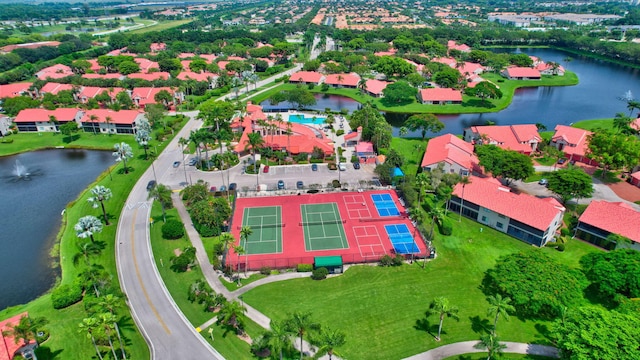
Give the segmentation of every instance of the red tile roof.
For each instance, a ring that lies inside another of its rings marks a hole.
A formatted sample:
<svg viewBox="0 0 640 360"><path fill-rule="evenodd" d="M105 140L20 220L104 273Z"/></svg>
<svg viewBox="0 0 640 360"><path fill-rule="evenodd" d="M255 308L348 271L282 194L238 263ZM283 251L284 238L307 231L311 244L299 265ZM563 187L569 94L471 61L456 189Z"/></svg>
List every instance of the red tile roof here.
<svg viewBox="0 0 640 360"><path fill-rule="evenodd" d="M54 95L57 95L60 91L67 90L73 90L73 86L70 84L48 83L47 83L40 89L40 93L50 93Z"/></svg>
<svg viewBox="0 0 640 360"><path fill-rule="evenodd" d="M54 116L59 121L64 122L74 120L80 109L74 108L60 108L53 110L41 109L38 108L34 109L25 109L20 111L14 119L14 122L18 123L23 122L32 122L36 121L43 122L50 122L50 116Z"/></svg>
<svg viewBox="0 0 640 360"><path fill-rule="evenodd" d="M167 87L157 87L159 88L151 87L141 87L132 89L131 98L135 100L136 98L138 101L138 105L143 106L147 104L154 104L156 103L155 99L155 95L160 91L165 90L169 92L170 94L174 94L174 92L171 88Z"/></svg>
<svg viewBox="0 0 640 360"><path fill-rule="evenodd" d="M640 131L640 118L636 118L630 125L631 127L639 131Z"/></svg>
<svg viewBox="0 0 640 360"><path fill-rule="evenodd" d="M299 82L314 83L319 83L324 75L320 73L313 71L298 71L300 72L293 73L290 77L289 81Z"/></svg>
<svg viewBox="0 0 640 360"><path fill-rule="evenodd" d="M373 94L378 95L382 94L383 91L390 82L381 81L379 80L371 79L366 81L366 91Z"/></svg>
<svg viewBox="0 0 640 360"><path fill-rule="evenodd" d="M208 83L211 79L215 79L219 76L215 74L207 72L197 73L190 71L182 71L177 77L177 79L182 80L187 80L189 79L194 80L199 82L203 81L207 81Z"/></svg>
<svg viewBox="0 0 640 360"><path fill-rule="evenodd" d="M356 145L355 148L356 153L372 153L374 152L374 148L372 143L370 142L365 142L363 141Z"/></svg>
<svg viewBox="0 0 640 360"><path fill-rule="evenodd" d="M620 202L608 202L599 200L597 201L592 201L580 217L579 221L609 232L623 236L628 238L635 242L640 243L640 212L636 211L628 204Z"/></svg>
<svg viewBox="0 0 640 360"><path fill-rule="evenodd" d="M344 74L331 74L326 76L325 83L331 85L336 85L349 86L356 87L361 78L356 74L348 74L342 73ZM340 80L337 78L341 78Z"/></svg>
<svg viewBox="0 0 640 360"><path fill-rule="evenodd" d="M127 75L130 78L141 79L149 81L157 80L161 79L166 81L169 77L171 75L167 72L155 72L153 73L135 73Z"/></svg>
<svg viewBox="0 0 640 360"><path fill-rule="evenodd" d="M159 64L148 59L144 58L134 58L134 61L139 65L141 73L142 72L149 72L150 69L159 69Z"/></svg>
<svg viewBox="0 0 640 360"><path fill-rule="evenodd" d="M565 145L562 150L567 155L570 157L571 155L584 156L588 148L587 138L592 132L585 130L563 125L557 125L555 128L555 133L551 140L554 142L563 141L570 146Z"/></svg>
<svg viewBox="0 0 640 360"><path fill-rule="evenodd" d="M444 64L449 66L453 68L455 67L457 62L454 58L444 57L437 57L432 59L431 58L431 62L436 62Z"/></svg>
<svg viewBox="0 0 640 360"><path fill-rule="evenodd" d="M81 101L85 99L93 98L102 93L106 91L112 99L115 99L116 95L121 92L126 90L122 88L118 87L114 88L104 88L100 87L84 86L78 95Z"/></svg>
<svg viewBox="0 0 640 360"><path fill-rule="evenodd" d="M457 44L456 41L452 40L449 40L447 44L448 49L452 49L457 50L463 52L469 52L471 49L468 45L464 44Z"/></svg>
<svg viewBox="0 0 640 360"><path fill-rule="evenodd" d="M11 329L10 325L15 325L19 323L21 318L29 314L25 312L6 319L0 322L0 360L11 360L16 352L19 348L25 345L24 340L20 340L17 344L13 337L4 334L5 331L10 331Z"/></svg>
<svg viewBox="0 0 640 360"><path fill-rule="evenodd" d="M441 102L446 101L462 101L462 95L461 91L449 88L429 88L427 89L421 89L420 94L422 101L437 101Z"/></svg>
<svg viewBox="0 0 640 360"><path fill-rule="evenodd" d="M74 74L70 67L65 65L57 64L52 66L42 69L34 75L40 79L44 80L48 78L54 79L58 79L73 75Z"/></svg>
<svg viewBox="0 0 640 360"><path fill-rule="evenodd" d="M109 117L111 118L109 123L114 124L121 124L132 125L140 114L143 114L143 112L135 110L127 110L115 111L108 109L95 109L91 110L87 110L83 116L80 122L87 123L93 123L90 116L94 115L98 118L94 121L98 123L107 123L106 118Z"/></svg>
<svg viewBox="0 0 640 360"><path fill-rule="evenodd" d="M57 41L43 41L45 42L40 42L20 44L8 45L1 48L0 47L0 51L5 52L10 52L16 49L20 48L35 49L41 47L47 46L54 47L59 46L61 43Z"/></svg>
<svg viewBox="0 0 640 360"><path fill-rule="evenodd" d="M192 58L196 57L196 54L194 53L180 53L178 56L178 58L183 59L188 58Z"/></svg>
<svg viewBox="0 0 640 360"><path fill-rule="evenodd" d="M95 74L84 74L80 77L90 79L119 79L124 77L125 76L119 73L98 74L93 73Z"/></svg>
<svg viewBox="0 0 640 360"><path fill-rule="evenodd" d="M445 134L431 139L428 143L426 150L421 163L421 167L425 167L443 162L450 164L456 164L470 171L479 168L479 161L474 152L474 146L451 134Z"/></svg>
<svg viewBox="0 0 640 360"><path fill-rule="evenodd" d="M496 183L495 179L489 180L474 176L470 177L471 183L464 186L464 202L468 201L475 204L518 221L535 228L543 231L547 230L552 224L557 215L565 210L557 201L550 201L533 196L525 193L517 194L511 192L509 188ZM454 188L453 194L459 197L462 197L462 184L457 184Z"/></svg>
<svg viewBox="0 0 640 360"><path fill-rule="evenodd" d="M640 171L639 171L632 173L630 176L634 179L640 181Z"/></svg>
<svg viewBox="0 0 640 360"><path fill-rule="evenodd" d="M505 70L510 78L540 78L541 76L540 72L537 70L532 68L526 67L510 67Z"/></svg>
<svg viewBox="0 0 640 360"><path fill-rule="evenodd" d="M0 85L0 98L9 98L16 97L22 95L22 93L26 93L32 85L34 83L28 82L23 83L17 83L2 85Z"/></svg>
<svg viewBox="0 0 640 360"><path fill-rule="evenodd" d="M484 135L487 137L490 144L494 144L504 149L516 151L528 154L532 152L531 142L539 143L543 139L539 136L536 125L530 124L521 124L519 125L491 126L472 126L471 131L475 134Z"/></svg>

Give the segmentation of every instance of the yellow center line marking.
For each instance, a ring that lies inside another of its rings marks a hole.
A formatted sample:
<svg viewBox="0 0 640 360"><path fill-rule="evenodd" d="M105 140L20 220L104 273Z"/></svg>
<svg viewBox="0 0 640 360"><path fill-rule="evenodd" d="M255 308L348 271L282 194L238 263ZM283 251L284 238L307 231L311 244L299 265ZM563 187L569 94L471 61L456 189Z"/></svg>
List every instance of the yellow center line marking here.
<svg viewBox="0 0 640 360"><path fill-rule="evenodd" d="M137 259L135 252L135 235L134 237L135 222L137 214L137 208L133 214L131 230L131 246L135 270L141 288L148 303L150 308L166 332L170 336L171 332L163 320L155 307L152 302L144 284L141 276Z"/></svg>

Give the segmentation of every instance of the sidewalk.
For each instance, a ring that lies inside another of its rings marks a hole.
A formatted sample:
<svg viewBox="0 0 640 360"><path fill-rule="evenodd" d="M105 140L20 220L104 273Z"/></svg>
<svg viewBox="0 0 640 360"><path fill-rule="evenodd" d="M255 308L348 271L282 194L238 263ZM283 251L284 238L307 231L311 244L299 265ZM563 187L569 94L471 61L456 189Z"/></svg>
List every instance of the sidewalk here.
<svg viewBox="0 0 640 360"><path fill-rule="evenodd" d="M480 350L473 347L480 341L465 341L442 346L404 359L405 360L436 360L469 353L482 353L487 351L485 350ZM507 346L503 351L505 353L513 353L544 356L548 357L559 358L558 350L554 347L534 344L530 344L510 342L501 342Z"/></svg>

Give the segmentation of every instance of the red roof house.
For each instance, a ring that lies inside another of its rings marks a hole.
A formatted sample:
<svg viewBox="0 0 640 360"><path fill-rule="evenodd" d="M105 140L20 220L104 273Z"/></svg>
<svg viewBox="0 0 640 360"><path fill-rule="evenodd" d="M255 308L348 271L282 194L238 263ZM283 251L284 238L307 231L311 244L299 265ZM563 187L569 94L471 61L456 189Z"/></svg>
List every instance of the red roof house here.
<svg viewBox="0 0 640 360"><path fill-rule="evenodd" d="M633 172L630 176L628 181L633 185L640 187L640 171Z"/></svg>
<svg viewBox="0 0 640 360"><path fill-rule="evenodd" d="M2 85L0 85L0 99L5 98L11 98L15 97L29 94L29 88L34 84L30 82L24 82L22 83L17 83Z"/></svg>
<svg viewBox="0 0 640 360"><path fill-rule="evenodd" d="M456 59L448 57L436 57L432 59L431 58L431 62L436 62L444 64L451 67L451 68L455 68L457 63Z"/></svg>
<svg viewBox="0 0 640 360"><path fill-rule="evenodd" d="M174 92L171 88L167 87L141 87L137 88L134 88L131 93L131 97L136 105L142 108L149 104L156 104L155 97L160 91L165 90L174 96L176 96ZM170 103L166 105L171 105Z"/></svg>
<svg viewBox="0 0 640 360"><path fill-rule="evenodd" d="M364 90L372 96L377 97L382 97L383 95L383 91L387 86L387 85L391 84L390 82L382 81L374 79L370 79L366 81L365 89Z"/></svg>
<svg viewBox="0 0 640 360"><path fill-rule="evenodd" d="M522 124L518 125L494 126L473 126L464 130L463 135L465 141L472 142L481 142L484 144L492 144L507 150L517 151L522 153L528 155L537 150L537 146L542 140L538 133L537 127L532 124Z"/></svg>
<svg viewBox="0 0 640 360"><path fill-rule="evenodd" d="M96 73L87 73L89 74L85 74L81 75L82 78L91 79L117 79L121 80L125 78L125 76L119 73L98 74Z"/></svg>
<svg viewBox="0 0 640 360"><path fill-rule="evenodd" d="M82 103L86 103L89 99L94 98L98 95L106 91L113 101L116 98L117 94L123 91L127 91L125 89L117 87L115 88L107 88L88 86L86 86L81 88L81 89L77 96L77 100Z"/></svg>
<svg viewBox="0 0 640 360"><path fill-rule="evenodd" d="M145 58L134 58L134 61L138 64L140 68L140 72L146 73L153 69L159 70L159 66L158 63Z"/></svg>
<svg viewBox="0 0 640 360"><path fill-rule="evenodd" d="M70 84L66 84L54 83L48 82L50 83L46 83L40 90L38 95L42 96L45 94L49 93L53 95L57 95L60 91L67 90L73 90L73 86Z"/></svg>
<svg viewBox="0 0 640 360"><path fill-rule="evenodd" d="M517 194L510 191L509 187L503 186L496 178L482 178L471 175L469 184L464 185L459 183L454 187L453 194L448 206L451 211L459 213L462 204L462 215L535 246L543 246L548 242L554 239L556 233L562 224L562 219L565 209L555 198L540 198L524 193Z"/></svg>
<svg viewBox="0 0 640 360"><path fill-rule="evenodd" d="M145 118L144 112L135 110L127 110L115 111L108 109L95 109L91 110L87 110L83 115L80 121L81 125L85 132L120 134L135 134L137 127L137 123Z"/></svg>
<svg viewBox="0 0 640 360"><path fill-rule="evenodd" d="M349 74L343 73L341 74L331 74L326 76L324 83L336 87L357 88L360 79L359 75L355 74Z"/></svg>
<svg viewBox="0 0 640 360"><path fill-rule="evenodd" d="M54 79L58 79L74 75L74 74L70 67L65 65L58 64L42 69L34 75L41 80L45 80L48 78Z"/></svg>
<svg viewBox="0 0 640 360"><path fill-rule="evenodd" d="M544 75L554 75L563 76L565 73L565 69L561 65L553 66L552 64L541 62L538 63L538 64L534 66L534 68Z"/></svg>
<svg viewBox="0 0 640 360"><path fill-rule="evenodd" d="M463 176L469 175L472 173L481 173L482 171L479 165L479 160L475 154L473 145L451 134L446 134L430 139L421 163L421 168L425 171L430 171L436 169L440 163L444 165L443 171L450 173L457 173Z"/></svg>
<svg viewBox="0 0 640 360"><path fill-rule="evenodd" d="M166 50L166 44L164 43L151 43L150 46L150 50L153 54L154 53L161 51Z"/></svg>
<svg viewBox="0 0 640 360"><path fill-rule="evenodd" d="M421 89L418 93L418 100L423 104L432 104L436 105L453 104L462 104L462 95L461 91L449 88L429 88L427 89Z"/></svg>
<svg viewBox="0 0 640 360"><path fill-rule="evenodd" d="M218 80L218 75L213 73L208 72L204 72L198 73L190 71L184 71L177 75L177 79L185 81L188 80L194 80L198 82L205 82L209 83L209 88L214 88L216 84L217 78Z"/></svg>
<svg viewBox="0 0 640 360"><path fill-rule="evenodd" d="M563 125L557 125L555 128L555 132L550 142L550 145L555 147L559 150L564 152L565 156L571 160L585 163L591 165L597 165L596 162L586 157L588 146L588 137L592 132L585 130Z"/></svg>
<svg viewBox="0 0 640 360"><path fill-rule="evenodd" d="M456 41L452 40L449 40L447 44L447 48L450 50L457 50L463 52L469 52L472 50L471 49L468 45L464 44L457 44Z"/></svg>
<svg viewBox="0 0 640 360"><path fill-rule="evenodd" d="M640 131L640 118L638 118L631 122L630 126L631 128L637 130L635 131Z"/></svg>
<svg viewBox="0 0 640 360"><path fill-rule="evenodd" d="M540 71L532 68L526 67L519 67L514 66L506 68L501 74L511 80L540 80L541 76Z"/></svg>
<svg viewBox="0 0 640 360"><path fill-rule="evenodd" d="M24 312L7 319L0 321L0 360L12 360L17 353L18 350L25 345L24 340L19 340L16 344L15 338L9 335L4 333L10 331L13 325L18 325L22 317L28 316L28 312Z"/></svg>
<svg viewBox="0 0 640 360"><path fill-rule="evenodd" d="M12 51L20 48L35 49L41 47L56 47L60 45L61 43L57 41L45 41L41 42L37 42L20 44L14 44L5 46L1 48L0 47L0 52L4 53L8 53Z"/></svg>
<svg viewBox="0 0 640 360"><path fill-rule="evenodd" d="M300 71L292 74L288 81L292 83L313 84L319 84L324 76L324 75L318 72L312 71Z"/></svg>
<svg viewBox="0 0 640 360"><path fill-rule="evenodd" d="M357 145L360 140L361 140L362 132L362 126L359 126L356 130L344 135L345 146L353 145Z"/></svg>
<svg viewBox="0 0 640 360"><path fill-rule="evenodd" d="M14 122L20 132L54 132L59 131L59 126L71 121L76 121L79 125L79 121L82 116L82 110L75 108L60 108L53 110L36 108L32 109L25 109L19 112L14 119ZM51 120L55 117L56 124Z"/></svg>
<svg viewBox="0 0 640 360"><path fill-rule="evenodd" d="M137 79L141 79L149 81L160 80L165 80L169 79L170 75L168 72L155 72L151 73L134 73L127 75L128 78Z"/></svg>
<svg viewBox="0 0 640 360"><path fill-rule="evenodd" d="M592 243L607 249L614 249L619 245L606 240L610 234L618 234L631 240L632 244L626 244L622 247L630 247L640 251L640 212L634 209L631 205L621 202L610 202L598 200L592 201L580 217L576 230L576 237Z"/></svg>

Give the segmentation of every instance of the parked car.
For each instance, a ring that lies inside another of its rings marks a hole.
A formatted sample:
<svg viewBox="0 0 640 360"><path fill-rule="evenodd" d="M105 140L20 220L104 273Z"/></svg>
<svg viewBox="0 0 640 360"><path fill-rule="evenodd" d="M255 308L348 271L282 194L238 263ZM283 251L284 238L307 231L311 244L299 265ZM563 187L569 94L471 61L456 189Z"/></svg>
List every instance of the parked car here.
<svg viewBox="0 0 640 360"><path fill-rule="evenodd" d="M181 162L180 161L177 161L173 162L173 167L175 168L179 167L179 166Z"/></svg>
<svg viewBox="0 0 640 360"><path fill-rule="evenodd" d="M316 165L315 163L311 165L312 172L313 171L317 171L318 169L317 163Z"/></svg>
<svg viewBox="0 0 640 360"><path fill-rule="evenodd" d="M279 180L277 184L277 189L282 190L280 189L285 189L285 184L283 180Z"/></svg>
<svg viewBox="0 0 640 360"><path fill-rule="evenodd" d="M210 188L210 192L213 193L215 193L217 190L216 186L211 186Z"/></svg>
<svg viewBox="0 0 640 360"><path fill-rule="evenodd" d="M263 173L268 173L269 171L269 165L265 165L263 169Z"/></svg>
<svg viewBox="0 0 640 360"><path fill-rule="evenodd" d="M359 162L355 162L357 163L353 163L353 168L357 170L360 169L361 166Z"/></svg>
<svg viewBox="0 0 640 360"><path fill-rule="evenodd" d="M560 165L565 163L567 159L565 158L560 158L557 162L557 164L561 164Z"/></svg>
<svg viewBox="0 0 640 360"><path fill-rule="evenodd" d="M237 186L237 184L235 183L230 183L229 185L229 189L230 191L235 190L236 190Z"/></svg>
<svg viewBox="0 0 640 360"><path fill-rule="evenodd" d="M156 185L156 181L154 180L152 180L148 182L146 189L149 191L151 191Z"/></svg>
<svg viewBox="0 0 640 360"><path fill-rule="evenodd" d="M575 165L576 162L577 161L572 159L569 161L570 165Z"/></svg>
<svg viewBox="0 0 640 360"><path fill-rule="evenodd" d="M340 163L338 166L339 170L342 171L346 171L346 165L344 163Z"/></svg>
<svg viewBox="0 0 640 360"><path fill-rule="evenodd" d="M220 191L223 192L227 190L227 189L225 185L221 185L223 186L220 186Z"/></svg>
<svg viewBox="0 0 640 360"><path fill-rule="evenodd" d="M543 178L539 180L538 184L542 185L546 185L544 186L548 185L548 180L545 178Z"/></svg>
<svg viewBox="0 0 640 360"><path fill-rule="evenodd" d="M296 185L297 189L302 189L304 188L304 184L303 181L297 181Z"/></svg>
<svg viewBox="0 0 640 360"><path fill-rule="evenodd" d="M197 161L198 161L197 158L191 158L188 163L189 166L193 166L196 165Z"/></svg>

